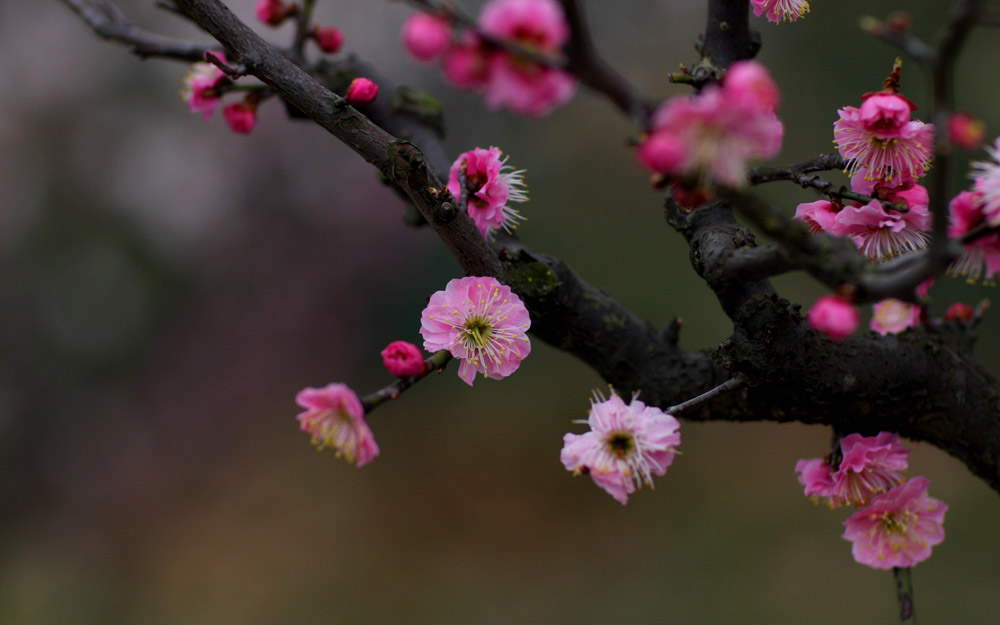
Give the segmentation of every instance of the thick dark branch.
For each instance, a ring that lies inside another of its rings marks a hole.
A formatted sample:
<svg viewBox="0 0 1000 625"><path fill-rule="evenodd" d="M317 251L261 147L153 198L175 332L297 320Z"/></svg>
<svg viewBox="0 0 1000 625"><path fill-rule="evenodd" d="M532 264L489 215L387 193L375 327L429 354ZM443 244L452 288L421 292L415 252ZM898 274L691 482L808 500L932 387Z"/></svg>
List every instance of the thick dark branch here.
<svg viewBox="0 0 1000 625"><path fill-rule="evenodd" d="M204 60L204 53L212 47L202 44L172 39L146 32L132 25L116 6L104 0L62 0L88 24L95 33L107 40L126 44L130 46L133 53L141 57L159 57L176 59L191 62Z"/></svg>
<svg viewBox="0 0 1000 625"><path fill-rule="evenodd" d="M759 35L749 28L749 0L709 0L707 22L699 48L703 58L690 73L695 84L702 84L707 80L720 78L720 74L734 62L755 57L760 47Z"/></svg>

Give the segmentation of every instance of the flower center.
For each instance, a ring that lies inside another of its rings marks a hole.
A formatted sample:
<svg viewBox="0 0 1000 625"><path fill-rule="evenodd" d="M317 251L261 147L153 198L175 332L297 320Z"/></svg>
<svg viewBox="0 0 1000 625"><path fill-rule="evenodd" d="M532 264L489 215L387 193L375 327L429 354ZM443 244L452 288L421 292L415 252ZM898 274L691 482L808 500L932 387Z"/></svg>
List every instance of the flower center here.
<svg viewBox="0 0 1000 625"><path fill-rule="evenodd" d="M633 450L635 446L634 439L631 433L622 431L611 432L606 441L608 448L616 457L623 458L629 455Z"/></svg>
<svg viewBox="0 0 1000 625"><path fill-rule="evenodd" d="M490 340L493 333L493 325L481 316L470 316L466 321L464 326L465 334L463 341L468 348L470 343L476 347L481 349L485 347Z"/></svg>

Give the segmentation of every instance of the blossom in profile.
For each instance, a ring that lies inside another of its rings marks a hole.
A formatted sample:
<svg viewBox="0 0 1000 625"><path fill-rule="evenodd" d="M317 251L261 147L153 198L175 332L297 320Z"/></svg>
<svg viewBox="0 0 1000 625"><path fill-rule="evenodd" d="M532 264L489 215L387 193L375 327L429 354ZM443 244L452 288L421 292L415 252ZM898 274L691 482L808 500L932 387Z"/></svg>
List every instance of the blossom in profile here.
<svg viewBox="0 0 1000 625"><path fill-rule="evenodd" d="M364 77L357 77L349 85L346 94L347 101L353 106L363 106L371 104L376 100L378 93L378 85L369 79Z"/></svg>
<svg viewBox="0 0 1000 625"><path fill-rule="evenodd" d="M297 416L301 429L312 436L312 443L320 449L329 447L335 450L337 457L341 457L360 468L373 460L380 453L372 432L364 419L364 407L355 392L343 383L332 383L322 388L305 388L297 394L296 401L299 406L306 409Z"/></svg>
<svg viewBox="0 0 1000 625"><path fill-rule="evenodd" d="M535 117L544 115L571 99L576 89L576 78L562 70L517 55L502 49L493 49L489 55L484 97L488 108L495 109L505 107L516 113ZM512 42L537 55L555 60L569 37L569 28L561 6L554 0L491 0L481 10L478 23L484 33L500 40Z"/></svg>
<svg viewBox="0 0 1000 625"><path fill-rule="evenodd" d="M1000 225L1000 138L998 138L992 148L986 148L992 160L973 162L973 170L974 190L979 193L985 220L991 226Z"/></svg>
<svg viewBox="0 0 1000 625"><path fill-rule="evenodd" d="M751 4L755 15L759 17L764 15L770 22L779 23L786 21L793 22L800 18L804 17L810 10L809 2L806 0L751 0Z"/></svg>
<svg viewBox="0 0 1000 625"><path fill-rule="evenodd" d="M876 303L873 307L873 316L870 323L870 329L882 335L896 334L917 326L921 323L922 317L921 307L892 297Z"/></svg>
<svg viewBox="0 0 1000 625"><path fill-rule="evenodd" d="M734 188L746 185L747 163L752 160L774 157L780 149L784 129L772 110L778 99L778 92L764 67L752 61L744 61L733 65L721 86L708 85L699 95L673 97L659 107L652 118L652 130L640 145L637 154L640 164L655 173L679 178L694 177L702 188L715 183Z"/></svg>
<svg viewBox="0 0 1000 625"><path fill-rule="evenodd" d="M851 335L857 328L860 322L860 315L852 304L834 295L827 295L822 297L812 306L807 315L807 322L814 329L823 333L832 341L840 341Z"/></svg>
<svg viewBox="0 0 1000 625"><path fill-rule="evenodd" d="M402 28L402 37L405 48L416 59L423 62L431 61L439 57L447 48L451 40L451 29L447 20L435 15L423 12L418 12L413 14L407 19Z"/></svg>
<svg viewBox="0 0 1000 625"><path fill-rule="evenodd" d="M229 128L234 132L240 134L249 134L255 128L257 120L256 113L256 103L249 101L241 101L241 102L229 104L223 108L223 116Z"/></svg>
<svg viewBox="0 0 1000 625"><path fill-rule="evenodd" d="M530 341L526 335L530 322L528 311L518 296L507 287L491 277L468 277L451 280L444 290L433 294L422 314L420 332L424 339L424 349L432 353L445 348L460 362L458 376L471 386L478 371L491 379L501 379L512 374L531 350Z"/></svg>
<svg viewBox="0 0 1000 625"><path fill-rule="evenodd" d="M468 203L467 210L482 234L486 236L492 229L501 228L508 232L512 231L523 218L518 211L510 206L510 202L519 203L527 201L527 192L522 179L523 170L515 170L506 164L507 157L501 158L501 151L492 145L489 149L477 148L461 154L451 166L449 176L448 189L456 199L460 198L462 193L460 174L464 172Z"/></svg>
<svg viewBox="0 0 1000 625"><path fill-rule="evenodd" d="M342 32L337 27L321 27L316 26L311 33L318 46L325 54L334 54L342 47L344 39Z"/></svg>
<svg viewBox="0 0 1000 625"><path fill-rule="evenodd" d="M848 170L851 174L862 171L866 180L881 180L897 186L914 180L923 175L933 157L934 151L934 125L910 119L914 106L904 97L890 93L878 93L867 97L861 108L847 106L838 111L839 118L834 124L835 143L841 155L849 161Z"/></svg>
<svg viewBox="0 0 1000 625"><path fill-rule="evenodd" d="M963 253L949 268L949 273L966 277L969 282L976 282L981 278L992 283L994 275L1000 272L1000 234L994 233L979 238L963 246ZM959 238L976 228L985 225L986 219L980 192L963 191L949 202L950 221L948 233L951 238Z"/></svg>
<svg viewBox="0 0 1000 625"><path fill-rule="evenodd" d="M818 458L798 461L795 468L807 496L825 499L830 507L838 507L849 504L859 507L864 505L875 496L891 489L903 481L902 473L907 467L908 450L902 446L897 435L889 432L881 432L875 436L864 437L859 434L850 434L840 440L840 463L834 471L828 458Z"/></svg>
<svg viewBox="0 0 1000 625"><path fill-rule="evenodd" d="M867 186L872 182L857 178L851 182L853 191L863 193L875 193L880 197L864 205L854 202L847 203L836 217L839 231L850 237L863 255L874 262L879 262L925 247L932 221L928 206L930 201L925 187L911 183L896 188L880 185ZM901 212L885 208L881 199L906 205L908 212Z"/></svg>
<svg viewBox="0 0 1000 625"><path fill-rule="evenodd" d="M427 365L419 348L415 345L406 341L393 341L381 353L384 366L391 374L401 378L405 378L422 373L426 370Z"/></svg>
<svg viewBox="0 0 1000 625"><path fill-rule="evenodd" d="M612 390L611 397L607 399L595 392L587 422L591 430L581 435L566 433L560 458L565 468L576 475L588 474L595 483L623 505L627 504L628 496L644 485L653 486L652 476L663 476L673 461L681 441L680 424L674 417L653 406L648 406L634 396L628 405Z"/></svg>
<svg viewBox="0 0 1000 625"><path fill-rule="evenodd" d="M809 230L813 233L825 232L833 236L844 236L847 231L838 223L836 218L838 213L843 207L828 200L819 200L814 202L798 204L793 219L802 222L808 226Z"/></svg>
<svg viewBox="0 0 1000 625"><path fill-rule="evenodd" d="M193 64L183 80L184 84L181 94L182 99L187 103L192 113L202 114L205 120L210 120L222 99L218 88L228 82L228 77L216 65L206 62L198 62ZM225 58L221 52L213 53L225 64Z"/></svg>
<svg viewBox="0 0 1000 625"><path fill-rule="evenodd" d="M852 552L856 561L876 569L907 568L927 559L931 554L931 548L944 540L943 522L948 505L927 495L928 478L916 477L892 489L873 498L867 507L848 518L844 523L846 529L842 537L853 542Z"/></svg>

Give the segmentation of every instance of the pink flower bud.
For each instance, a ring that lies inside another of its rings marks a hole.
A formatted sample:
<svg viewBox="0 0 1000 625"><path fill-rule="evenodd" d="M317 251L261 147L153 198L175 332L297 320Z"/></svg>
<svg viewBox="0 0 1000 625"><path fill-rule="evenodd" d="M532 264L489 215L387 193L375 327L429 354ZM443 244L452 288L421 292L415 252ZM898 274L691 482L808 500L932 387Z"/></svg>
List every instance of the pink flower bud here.
<svg viewBox="0 0 1000 625"><path fill-rule="evenodd" d="M346 96L349 103L354 106L362 106L370 104L375 101L378 93L378 85L368 79L363 77L359 77L354 79L348 87Z"/></svg>
<svg viewBox="0 0 1000 625"><path fill-rule="evenodd" d="M448 46L451 40L451 30L447 21L439 17L426 13L415 13L408 18L403 27L402 32L403 43L410 54L420 61L430 61L441 55Z"/></svg>
<svg viewBox="0 0 1000 625"><path fill-rule="evenodd" d="M857 328L860 322L860 316L853 305L833 295L826 295L817 300L807 315L807 321L811 327L827 335L830 340L835 341L841 340L852 334Z"/></svg>
<svg viewBox="0 0 1000 625"><path fill-rule="evenodd" d="M255 12L258 20L265 24L272 26L277 26L281 24L287 16L291 15L291 9L284 4L281 0L259 0L256 6Z"/></svg>
<svg viewBox="0 0 1000 625"><path fill-rule="evenodd" d="M655 132L641 143L637 151L637 159L642 166L655 173L673 173L678 171L682 168L686 152L682 140L672 134Z"/></svg>
<svg viewBox="0 0 1000 625"><path fill-rule="evenodd" d="M948 119L947 128L949 140L956 146L963 150L974 151L981 147L985 134L985 126L983 122L968 113L959 111L952 114Z"/></svg>
<svg viewBox="0 0 1000 625"><path fill-rule="evenodd" d="M951 322L967 322L975 317L975 310L970 306L961 302L956 302L949 306L945 314L945 320Z"/></svg>
<svg viewBox="0 0 1000 625"><path fill-rule="evenodd" d="M413 344L405 341L393 341L381 353L385 368L393 375L401 378L405 378L425 372L427 366L423 358L421 350Z"/></svg>
<svg viewBox="0 0 1000 625"><path fill-rule="evenodd" d="M340 30L334 27L316 27L313 31L313 36L319 48L325 53L330 54L334 54L341 48L344 38Z"/></svg>
<svg viewBox="0 0 1000 625"><path fill-rule="evenodd" d="M223 110L223 115L227 124L232 131L239 134L249 134L254 128L256 124L256 105L245 101L227 105Z"/></svg>

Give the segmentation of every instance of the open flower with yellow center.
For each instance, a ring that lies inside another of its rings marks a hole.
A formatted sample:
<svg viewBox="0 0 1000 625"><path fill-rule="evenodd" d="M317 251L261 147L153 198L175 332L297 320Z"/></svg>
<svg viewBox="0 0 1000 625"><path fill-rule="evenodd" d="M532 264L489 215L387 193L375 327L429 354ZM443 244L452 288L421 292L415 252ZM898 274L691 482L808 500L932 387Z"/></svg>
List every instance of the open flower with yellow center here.
<svg viewBox="0 0 1000 625"><path fill-rule="evenodd" d="M644 484L653 487L653 475L662 476L672 463L681 439L679 431L680 424L674 417L653 406L648 406L634 396L628 405L613 391L608 400L595 391L587 424L591 427L591 431L581 435L567 433L564 437L564 445L560 458L565 468L576 475L589 474L595 483L624 505L628 502L628 496Z"/></svg>
<svg viewBox="0 0 1000 625"><path fill-rule="evenodd" d="M526 333L530 326L530 319L526 308L518 296L507 286L490 277L468 277L449 281L445 289L432 295L422 314L420 332L424 339L424 349L432 353L444 348L461 361L458 372L459 377L471 386L477 372L494 379L501 379L513 373L530 352L531 346Z"/></svg>
<svg viewBox="0 0 1000 625"><path fill-rule="evenodd" d="M299 392L295 398L298 405L306 409L297 416L301 429L311 435L313 444L321 450L328 447L335 450L337 457L342 457L349 463L356 464L359 468L370 462L380 453L371 430L364 419L364 409L360 400L352 389L341 383L333 383L321 388L308 387Z"/></svg>

